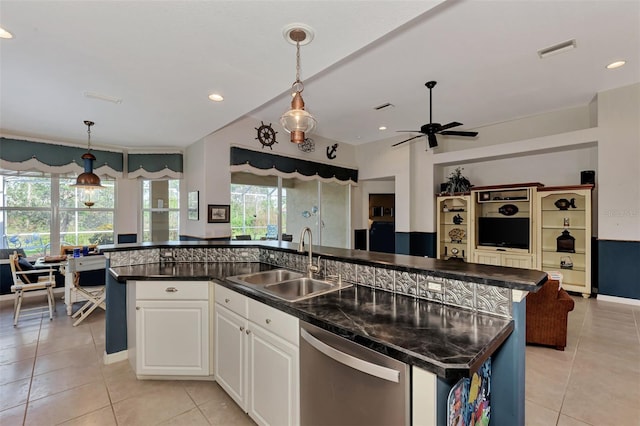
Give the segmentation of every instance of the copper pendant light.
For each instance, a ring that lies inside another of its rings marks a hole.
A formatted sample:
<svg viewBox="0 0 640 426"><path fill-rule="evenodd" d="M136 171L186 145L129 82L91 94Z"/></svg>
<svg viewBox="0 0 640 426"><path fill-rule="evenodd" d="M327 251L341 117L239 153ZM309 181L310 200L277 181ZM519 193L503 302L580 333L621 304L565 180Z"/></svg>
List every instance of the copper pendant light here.
<svg viewBox="0 0 640 426"><path fill-rule="evenodd" d="M94 189L104 188L102 187L100 177L93 173L93 162L97 159L91 152L91 128L95 123L91 121L85 120L84 123L87 127L88 139L88 151L82 155L84 166L84 172L77 177L76 182L73 187L85 189L86 197L84 203L88 208L95 204L91 199L91 194Z"/></svg>
<svg viewBox="0 0 640 426"><path fill-rule="evenodd" d="M292 86L294 92L291 104L291 109L283 114L280 120L281 124L286 131L291 134L291 142L298 144L303 143L305 139L305 134L310 132L316 127L316 120L310 113L305 110L305 106L302 94L304 87L300 77L300 45L309 43L313 37L313 33L311 29L301 24L295 24L286 28L284 32L285 38L290 42L296 45L296 79Z"/></svg>

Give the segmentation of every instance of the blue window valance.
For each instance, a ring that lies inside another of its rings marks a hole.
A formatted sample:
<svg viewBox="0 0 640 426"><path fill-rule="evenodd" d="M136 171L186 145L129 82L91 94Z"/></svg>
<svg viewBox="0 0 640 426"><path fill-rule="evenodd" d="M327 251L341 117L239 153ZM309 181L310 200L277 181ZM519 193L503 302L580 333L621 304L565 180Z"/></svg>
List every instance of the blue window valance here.
<svg viewBox="0 0 640 426"><path fill-rule="evenodd" d="M275 175L285 177L295 177L304 180L318 180L326 182L332 182L344 184L351 183L357 183L358 177L358 170L305 160L288 157L251 150L237 147L231 147L230 159L231 171L245 171L257 174L266 175Z"/></svg>
<svg viewBox="0 0 640 426"><path fill-rule="evenodd" d="M7 170L20 171L35 171L47 173L72 174L80 173L84 170L82 156L87 150L86 148L76 147L24 140L0 137L0 167ZM121 177L123 170L123 153L92 149L91 152L95 155L94 170L97 174L113 177Z"/></svg>
<svg viewBox="0 0 640 426"><path fill-rule="evenodd" d="M135 178L139 177L152 179L165 178L178 178L182 177L183 167L183 155L180 153L129 153L127 157L128 159L128 177Z"/></svg>

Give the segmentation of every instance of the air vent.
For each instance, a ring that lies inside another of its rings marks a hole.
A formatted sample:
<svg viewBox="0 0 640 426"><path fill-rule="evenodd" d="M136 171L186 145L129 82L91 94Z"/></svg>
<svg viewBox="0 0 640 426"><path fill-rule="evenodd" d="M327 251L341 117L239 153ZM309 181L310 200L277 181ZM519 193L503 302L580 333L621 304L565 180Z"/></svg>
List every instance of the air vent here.
<svg viewBox="0 0 640 426"><path fill-rule="evenodd" d="M374 107L374 110L380 110L384 109L388 107L394 107L394 105L390 103L387 102L387 103L382 104L378 106Z"/></svg>
<svg viewBox="0 0 640 426"><path fill-rule="evenodd" d="M538 54L540 58L545 58L557 54L566 52L573 49L577 47L575 38L543 49L539 50Z"/></svg>

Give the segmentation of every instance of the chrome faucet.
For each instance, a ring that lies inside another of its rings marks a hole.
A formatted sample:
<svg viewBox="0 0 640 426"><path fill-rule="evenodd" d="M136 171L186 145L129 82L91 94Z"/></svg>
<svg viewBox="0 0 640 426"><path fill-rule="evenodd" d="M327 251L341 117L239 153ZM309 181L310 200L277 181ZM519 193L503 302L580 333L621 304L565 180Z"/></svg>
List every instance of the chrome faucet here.
<svg viewBox="0 0 640 426"><path fill-rule="evenodd" d="M305 249L304 244L304 237L308 232L309 238L308 263L307 267L307 271L310 278L312 278L314 273L318 273L320 269L320 261L318 258L318 265L313 265L312 248L312 231L308 226L302 229L299 243L298 252L304 253Z"/></svg>

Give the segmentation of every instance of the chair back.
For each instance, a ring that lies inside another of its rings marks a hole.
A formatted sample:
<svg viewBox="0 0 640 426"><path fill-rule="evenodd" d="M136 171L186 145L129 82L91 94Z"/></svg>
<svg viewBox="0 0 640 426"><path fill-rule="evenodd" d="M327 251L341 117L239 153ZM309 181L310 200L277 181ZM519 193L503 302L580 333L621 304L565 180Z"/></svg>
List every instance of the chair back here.
<svg viewBox="0 0 640 426"><path fill-rule="evenodd" d="M252 240L252 239L251 235L238 235L234 238L237 240Z"/></svg>
<svg viewBox="0 0 640 426"><path fill-rule="evenodd" d="M14 253L9 255L9 261L11 273L12 275L13 285L21 285L22 283L21 279L18 278L17 273L17 266L19 255L14 250Z"/></svg>

